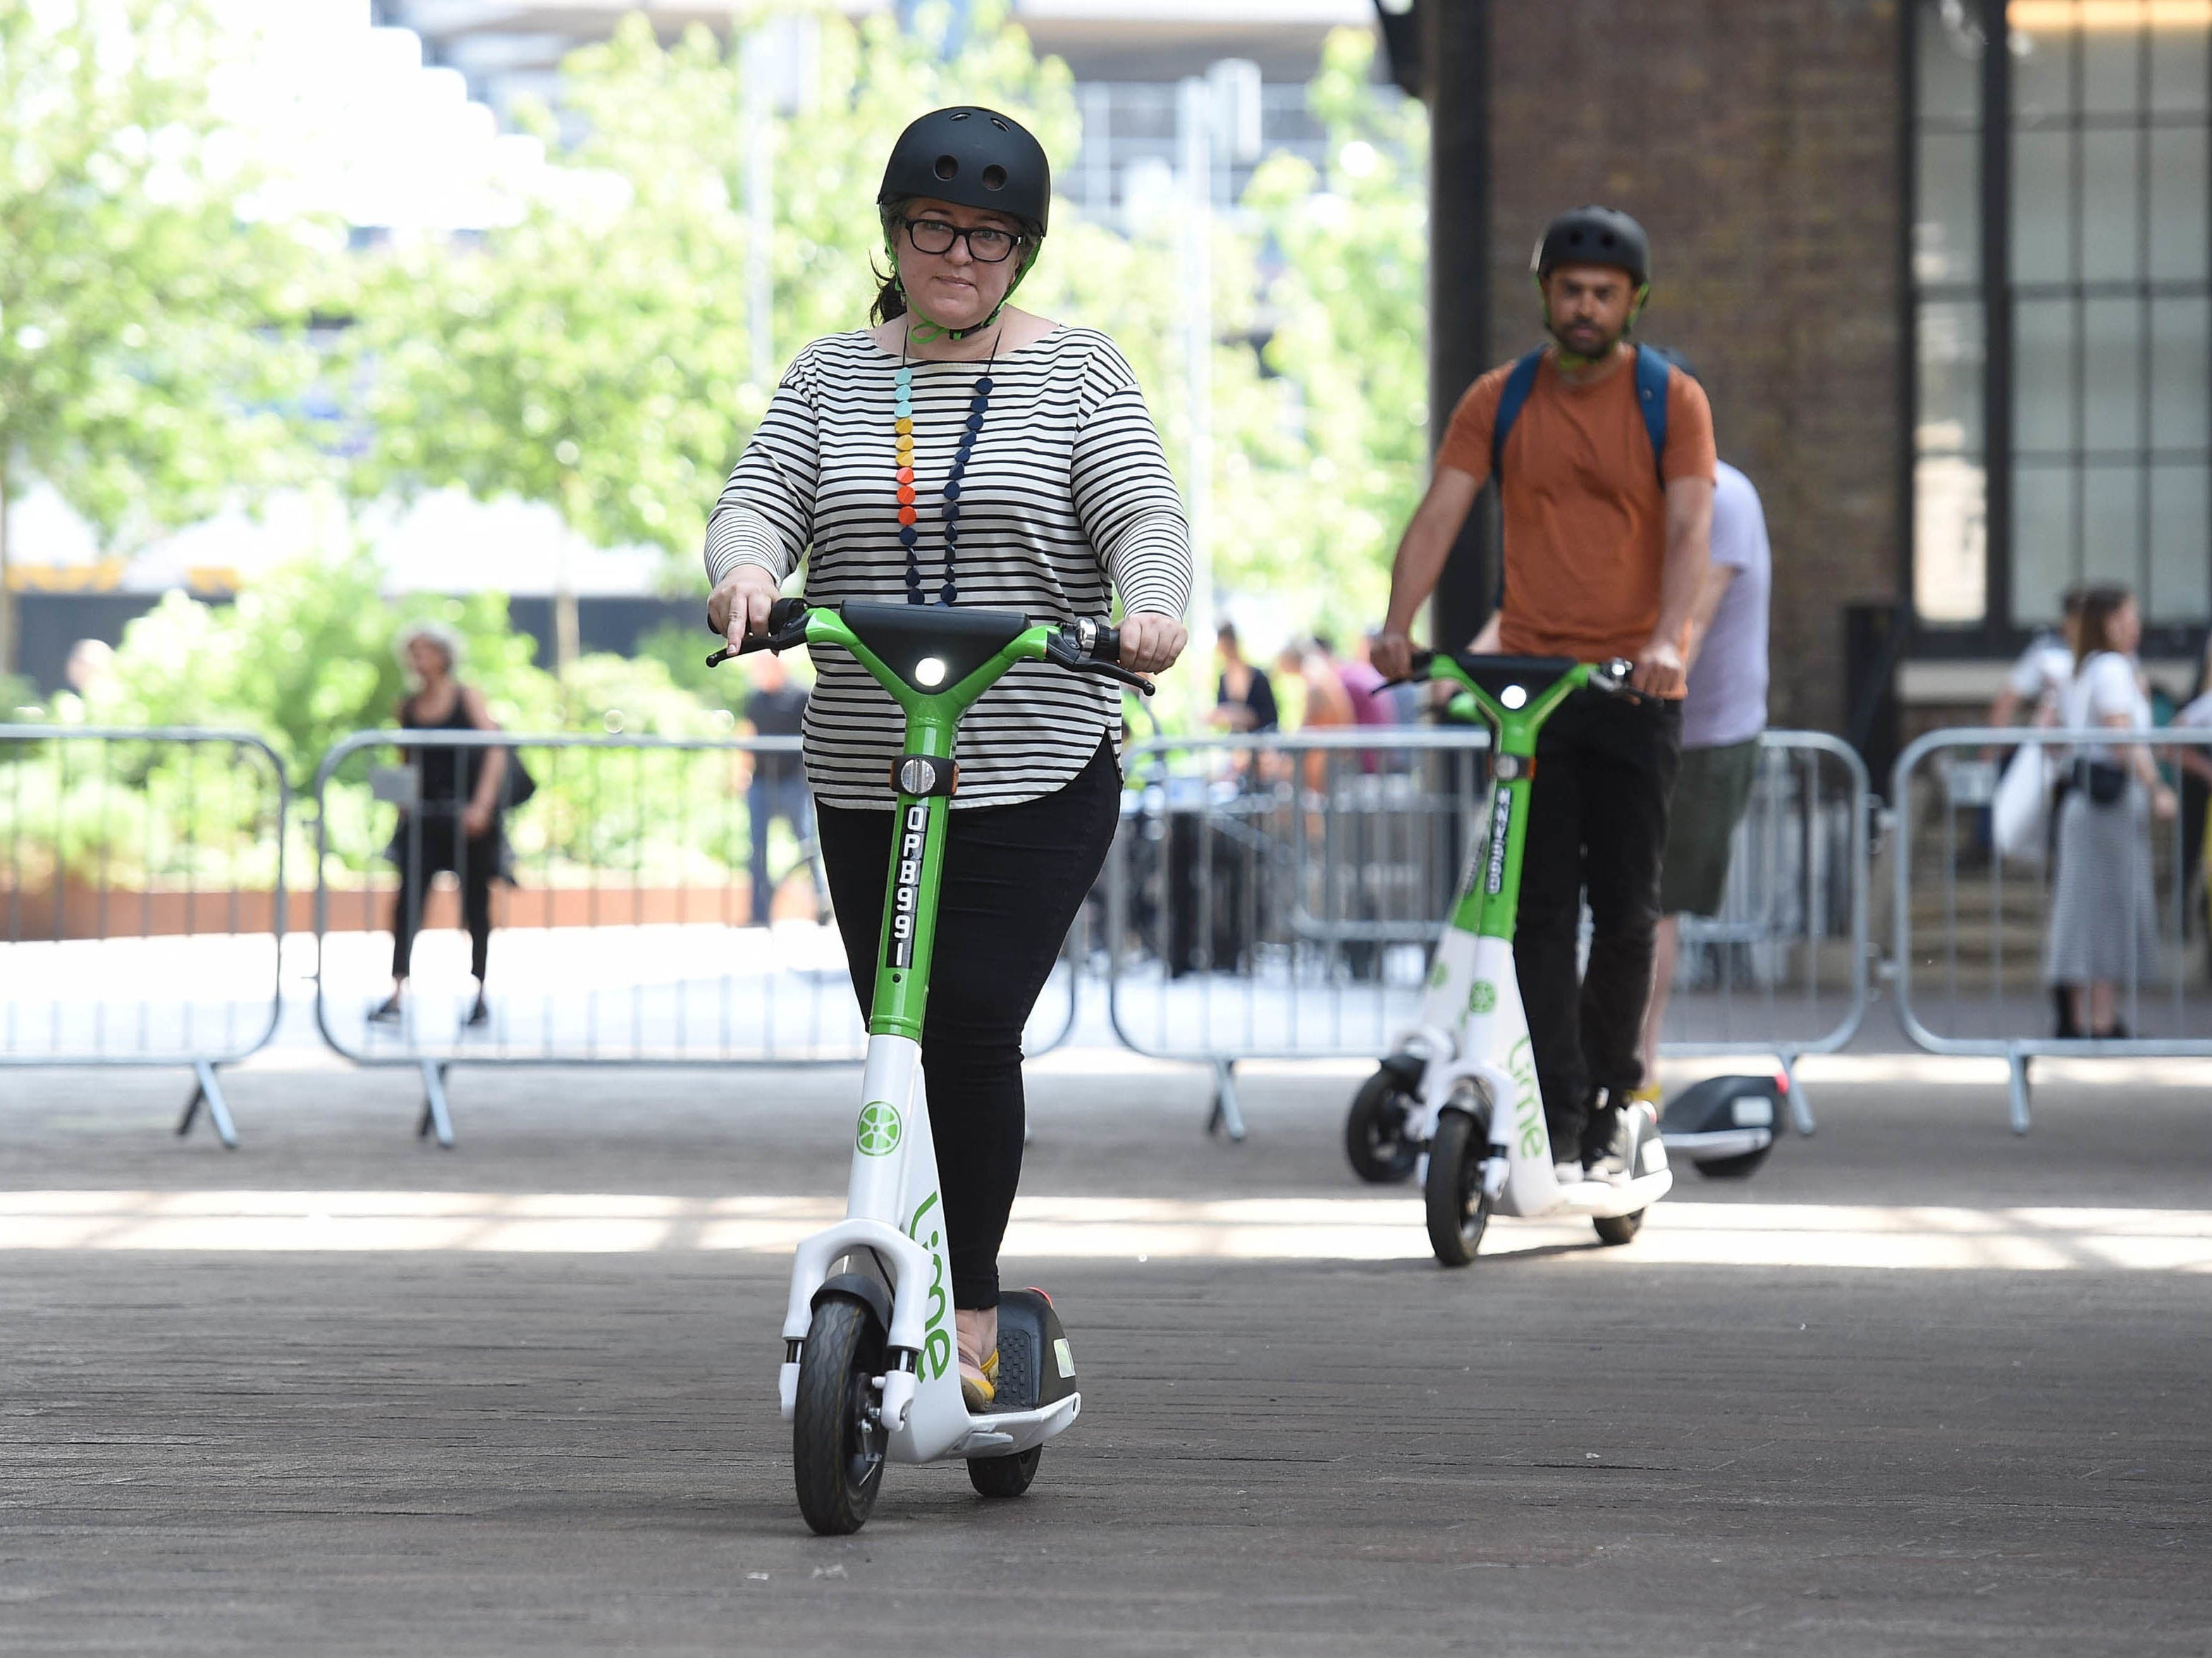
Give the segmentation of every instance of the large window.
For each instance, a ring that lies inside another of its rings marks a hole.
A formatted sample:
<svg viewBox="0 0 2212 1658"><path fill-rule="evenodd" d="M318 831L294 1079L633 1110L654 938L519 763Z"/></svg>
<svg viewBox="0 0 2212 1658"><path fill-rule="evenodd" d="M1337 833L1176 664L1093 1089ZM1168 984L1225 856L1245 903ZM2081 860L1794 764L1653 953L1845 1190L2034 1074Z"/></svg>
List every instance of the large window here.
<svg viewBox="0 0 2212 1658"><path fill-rule="evenodd" d="M1913 591L1922 625L2006 640L2055 617L2064 588L2077 580L2118 580L2136 590L2154 629L2184 630L2212 616L2212 0L1917 0L1912 14L1913 161L1912 285L1916 355Z"/></svg>

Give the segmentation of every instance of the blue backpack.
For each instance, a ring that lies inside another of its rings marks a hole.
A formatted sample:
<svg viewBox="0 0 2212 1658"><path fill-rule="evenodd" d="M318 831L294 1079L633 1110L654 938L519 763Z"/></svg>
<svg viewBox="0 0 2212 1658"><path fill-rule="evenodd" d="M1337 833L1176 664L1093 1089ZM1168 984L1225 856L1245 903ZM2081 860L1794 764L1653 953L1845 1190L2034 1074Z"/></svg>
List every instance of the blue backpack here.
<svg viewBox="0 0 2212 1658"><path fill-rule="evenodd" d="M1665 489L1663 459L1668 433L1668 382L1672 366L1661 355L1639 345L1636 349L1634 374L1638 402L1652 450L1654 464L1662 495ZM1505 442L1534 388L1544 350L1541 347L1517 359L1506 379L1495 418L1491 451L1492 475L1502 482L1502 461Z"/></svg>

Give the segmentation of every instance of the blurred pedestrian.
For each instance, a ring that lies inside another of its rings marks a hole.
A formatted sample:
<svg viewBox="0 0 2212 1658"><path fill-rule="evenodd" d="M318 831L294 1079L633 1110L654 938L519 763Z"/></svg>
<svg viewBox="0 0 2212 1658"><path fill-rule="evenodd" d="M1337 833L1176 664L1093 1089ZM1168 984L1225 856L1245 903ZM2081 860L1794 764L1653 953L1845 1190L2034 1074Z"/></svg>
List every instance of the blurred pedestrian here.
<svg viewBox="0 0 2212 1658"><path fill-rule="evenodd" d="M2027 710L2027 725L2040 727L2056 723L2065 691L2074 675L2081 613L2086 586L2077 583L2067 588L2063 598L2063 616L2060 629L2039 630L2014 664L1989 708L1987 724L1996 728L2012 726L2023 707Z"/></svg>
<svg viewBox="0 0 2212 1658"><path fill-rule="evenodd" d="M1279 728L1279 713L1272 683L1265 671L1244 659L1237 631L1232 622L1222 622L1217 631L1216 650L1218 674L1216 706L1208 716L1210 725L1231 732L1273 732Z"/></svg>
<svg viewBox="0 0 2212 1658"><path fill-rule="evenodd" d="M416 778L413 805L403 811L385 855L398 867L400 882L392 908L392 993L369 1017L376 1022L398 1020L429 882L439 872L453 872L459 885L477 993L466 1023L477 1027L489 1020L485 989L491 919L490 885L505 858L500 802L508 756L499 747L428 745L401 750ZM401 632L398 652L413 689L398 705L398 720L402 728L430 731L498 731L480 691L458 681L460 641L451 630L433 623L417 623Z"/></svg>
<svg viewBox="0 0 2212 1658"><path fill-rule="evenodd" d="M1350 698L1356 722L1364 725L1392 725L1401 723L1397 698L1380 671L1374 668L1370 659L1368 634L1354 634L1347 659L1334 663L1339 679Z"/></svg>
<svg viewBox="0 0 2212 1658"><path fill-rule="evenodd" d="M1297 683L1303 693L1300 726L1318 729L1358 724L1352 701L1326 648L1315 640L1294 640L1281 649L1275 664L1279 683Z"/></svg>
<svg viewBox="0 0 2212 1658"><path fill-rule="evenodd" d="M2179 774L2183 891L2192 896L2185 912L2212 931L2212 750L2199 745L2178 745L2172 751ZM2173 726L2186 730L2212 730L2212 632L2209 632L2199 653L2197 671L2188 701L2175 714ZM2212 948L2207 948L2207 972L2212 972Z"/></svg>
<svg viewBox="0 0 2212 1658"><path fill-rule="evenodd" d="M1749 478L1727 462L1717 462L1711 538L1711 559L1694 609L1680 768L1674 786L1660 879L1661 918L1656 929L1653 987L1643 1035L1644 1082L1631 1097L1657 1102L1656 1050L1678 956L1680 915L1714 916L1722 908L1735 833L1756 778L1767 713L1771 550L1761 501ZM1679 368L1690 372L1680 357L1668 354Z"/></svg>
<svg viewBox="0 0 2212 1658"><path fill-rule="evenodd" d="M1352 701L1329 657L1315 641L1295 639L1280 651L1276 664L1278 683L1296 683L1300 689L1299 723L1301 730L1317 730L1348 726L1357 723ZM1305 786L1318 791L1327 786L1331 751L1322 748L1309 749L1304 768Z"/></svg>
<svg viewBox="0 0 2212 1658"><path fill-rule="evenodd" d="M2047 872L2055 865L2058 815L2071 785L2070 774L2057 748L2028 742L2014 750L2000 776L1990 811L1988 829L1991 850L2002 858L2030 859L2040 849ZM2009 728L2024 708L2030 727L2045 728L2058 723L2065 695L2074 676L2081 609L2087 586L2070 585L2063 596L2061 628L2039 631L2013 665L1987 713L1989 726ZM2051 986L2057 1036L2063 1041L2077 1036L2070 987L2062 983ZM1984 756L1994 759L1999 751L1992 747Z"/></svg>
<svg viewBox="0 0 2212 1658"><path fill-rule="evenodd" d="M811 872L815 866L811 849L814 834L811 800L799 752L755 754L747 795L751 860L749 866L751 924L760 927L769 925L776 884L770 872L769 842L772 824L779 817L787 823ZM747 736L796 738L801 735L809 693L793 680L781 657L775 652L758 652L748 657L752 688L747 698L740 729ZM817 910L821 896L818 878L816 885Z"/></svg>
<svg viewBox="0 0 2212 1658"><path fill-rule="evenodd" d="M2086 1038L2124 1037L2130 1034L2115 1016L2118 987L2136 987L2155 972L2158 930L2148 835L2149 820L2172 820L2178 802L2159 774L2149 748L2142 744L2091 743L2076 749L2072 759L2073 783L2060 813L2055 894L2045 957L2045 982L2070 987L2074 1029ZM2134 656L2142 631L2136 599L2124 586L2106 586L2087 592L2081 604L2075 673L2063 701L2062 722L2069 728L2143 729L2150 725L2151 713Z"/></svg>

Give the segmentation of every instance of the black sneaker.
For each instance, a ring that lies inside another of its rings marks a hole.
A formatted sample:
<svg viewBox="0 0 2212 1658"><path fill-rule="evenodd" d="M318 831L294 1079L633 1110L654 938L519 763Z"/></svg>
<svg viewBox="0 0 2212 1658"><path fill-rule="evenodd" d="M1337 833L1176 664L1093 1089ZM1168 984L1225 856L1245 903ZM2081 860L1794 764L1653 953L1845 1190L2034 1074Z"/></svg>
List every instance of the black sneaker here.
<svg viewBox="0 0 2212 1658"><path fill-rule="evenodd" d="M402 1016L402 1006L400 996L396 993L367 1015L369 1022L378 1023L391 1023L398 1022Z"/></svg>

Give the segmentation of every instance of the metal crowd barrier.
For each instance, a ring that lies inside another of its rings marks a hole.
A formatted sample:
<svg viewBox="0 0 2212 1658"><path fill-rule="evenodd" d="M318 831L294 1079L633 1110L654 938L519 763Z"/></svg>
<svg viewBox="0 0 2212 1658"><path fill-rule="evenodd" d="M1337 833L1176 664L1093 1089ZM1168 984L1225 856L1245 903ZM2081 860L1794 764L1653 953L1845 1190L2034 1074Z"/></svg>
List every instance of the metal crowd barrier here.
<svg viewBox="0 0 2212 1658"><path fill-rule="evenodd" d="M1668 1057L1773 1056L1789 1078L1792 1117L1800 1133L1814 1133L1814 1119L1796 1067L1800 1058L1843 1050L1860 1029L1869 1003L1871 957L1868 833L1875 806L1864 761L1843 738L1814 731L1771 731L1762 734L1759 761L1744 814L1735 828L1721 908L1711 917L1684 914L1679 923L1680 950L1660 1030L1659 1052Z"/></svg>
<svg viewBox="0 0 2212 1658"><path fill-rule="evenodd" d="M2112 982L2123 1037L2060 1039L2046 953L2062 851L2053 815L2039 811L2022 829L2016 798L1997 809L2009 752L2031 768L2040 757L2044 776L2024 786L2031 799L2071 779L2073 748L2083 744L2148 744L2171 780L2179 751L2212 755L2212 732L2160 728L2135 732L1973 729L1933 732L1907 746L1893 771L1894 987L1900 1019L1910 1039L1928 1053L2003 1057L2008 1063L2011 1126L2021 1133L2030 1127L2030 1066L2036 1056L2212 1057L2212 980L2208 980L2203 847L2185 843L2183 816L2160 823L2146 811L2139 784L2121 802L2087 810L2127 813L2124 882L2148 884L2147 908L2124 904L2110 915L2123 970Z"/></svg>
<svg viewBox="0 0 2212 1658"><path fill-rule="evenodd" d="M776 913L769 928L753 925L748 775L760 759L797 756L799 739L563 736L388 729L349 735L325 756L313 786L317 814L316 1023L331 1048L359 1065L412 1066L424 1083L420 1133L453 1141L445 1080L453 1065L787 1066L855 1062L866 1041L812 840L774 820L766 858ZM402 872L441 860L468 864L470 844L419 807L428 756L497 750L520 760L536 785L532 799L503 812L482 1023L470 1023L477 993L463 923L473 870L448 870L453 890L403 891ZM1064 1037L1073 1023L1073 968L1062 967L1031 1020L1036 1053ZM417 926L407 989L395 1018L373 1017L393 990L394 924L404 902Z"/></svg>
<svg viewBox="0 0 2212 1658"><path fill-rule="evenodd" d="M248 733L198 729L7 725L0 734L0 1066L180 1066L192 1070L196 1085L176 1131L186 1134L203 1108L226 1148L238 1141L217 1072L267 1044L281 1016L281 960L288 906L284 847L289 797L280 760L265 742Z"/></svg>
<svg viewBox="0 0 2212 1658"><path fill-rule="evenodd" d="M1108 867L1109 1019L1118 1039L1141 1054L1211 1065L1217 1082L1210 1127L1244 1137L1234 1067L1247 1059L1372 1056L1382 1053L1418 1008L1428 961L1482 810L1481 756L1490 739L1480 726L1334 728L1296 733L1159 739L1133 746L1126 760L1123 819Z"/></svg>
<svg viewBox="0 0 2212 1658"><path fill-rule="evenodd" d="M1234 1067L1249 1059L1374 1057L1386 1052L1417 1015L1429 958L1486 814L1482 729L1404 727L1155 741L1131 751L1122 826L1109 869L1109 1016L1118 1038L1140 1054L1212 1066L1218 1084L1210 1126L1243 1137ZM1793 1072L1798 1058L1844 1048L1865 1015L1869 946L1866 875L1869 794L1864 766L1845 743L1821 732L1768 732L1752 798L1737 830L1725 903L1716 918L1686 917L1662 1051L1671 1055L1767 1054ZM1800 1131L1813 1129L1800 1090L1791 1089Z"/></svg>

